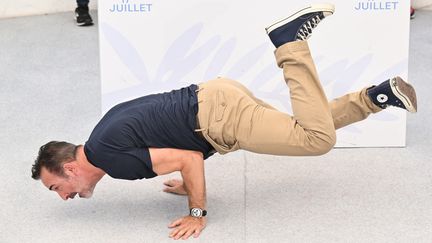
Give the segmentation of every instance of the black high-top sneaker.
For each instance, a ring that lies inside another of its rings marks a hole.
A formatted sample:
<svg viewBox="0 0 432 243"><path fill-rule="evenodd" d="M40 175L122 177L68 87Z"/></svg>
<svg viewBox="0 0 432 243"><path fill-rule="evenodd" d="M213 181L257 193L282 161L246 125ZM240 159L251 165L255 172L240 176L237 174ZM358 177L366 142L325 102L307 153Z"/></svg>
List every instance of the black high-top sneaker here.
<svg viewBox="0 0 432 243"><path fill-rule="evenodd" d="M309 7L303 9L286 18L285 18L274 23L266 28L266 31L275 47L277 48L282 45L289 42L301 40L307 40L310 36L313 30L318 24L321 20L328 16L333 14L335 9L333 4L314 4Z"/></svg>
<svg viewBox="0 0 432 243"><path fill-rule="evenodd" d="M93 21L89 13L89 9L87 5L79 5L75 10L75 16L76 24L79 26L88 26L93 25Z"/></svg>
<svg viewBox="0 0 432 243"><path fill-rule="evenodd" d="M393 106L401 108L413 113L417 112L417 102L415 89L411 85L407 83L399 77L396 77L385 81L379 85L371 87L367 90L367 94L374 104L384 109L389 106Z"/></svg>

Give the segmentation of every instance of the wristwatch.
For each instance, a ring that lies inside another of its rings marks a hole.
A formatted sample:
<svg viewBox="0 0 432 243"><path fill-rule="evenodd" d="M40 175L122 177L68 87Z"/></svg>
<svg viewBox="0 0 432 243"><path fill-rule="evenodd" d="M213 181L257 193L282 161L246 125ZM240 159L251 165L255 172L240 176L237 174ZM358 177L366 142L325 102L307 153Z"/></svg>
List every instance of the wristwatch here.
<svg viewBox="0 0 432 243"><path fill-rule="evenodd" d="M207 211L200 208L191 208L190 211L190 216L197 218L199 218L203 217L207 215Z"/></svg>

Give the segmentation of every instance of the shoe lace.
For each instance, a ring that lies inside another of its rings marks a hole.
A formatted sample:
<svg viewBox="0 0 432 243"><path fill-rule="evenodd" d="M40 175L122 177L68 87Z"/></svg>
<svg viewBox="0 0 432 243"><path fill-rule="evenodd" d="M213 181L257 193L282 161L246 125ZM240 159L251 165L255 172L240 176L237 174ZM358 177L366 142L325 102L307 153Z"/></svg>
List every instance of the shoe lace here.
<svg viewBox="0 0 432 243"><path fill-rule="evenodd" d="M317 15L305 22L300 29L297 34L297 40L307 40L310 35L311 35L313 29L320 23L323 18L322 19L318 13Z"/></svg>

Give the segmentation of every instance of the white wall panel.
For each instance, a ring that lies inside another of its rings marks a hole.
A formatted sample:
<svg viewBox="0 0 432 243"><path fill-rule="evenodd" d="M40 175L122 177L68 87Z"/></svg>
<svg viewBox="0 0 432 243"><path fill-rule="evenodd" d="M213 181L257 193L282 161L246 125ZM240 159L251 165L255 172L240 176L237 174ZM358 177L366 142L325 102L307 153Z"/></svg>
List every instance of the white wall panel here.
<svg viewBox="0 0 432 243"><path fill-rule="evenodd" d="M102 102L104 111L120 102L147 94L165 91L214 78L219 75L238 80L251 89L258 96L283 111L291 113L288 90L283 81L281 70L276 66L273 54L273 47L265 33L264 27L276 20L316 1L292 1L268 0L264 3L245 0L189 0L185 2L170 0L101 0L99 4L101 70L102 80ZM397 75L407 79L408 73L409 22L409 2L405 0L393 0L389 5L383 0L334 0L336 11L334 15L325 19L314 32L309 42L323 86L329 99L381 82L390 77ZM347 147L370 146L405 146L406 116L405 111L393 108L371 116L368 120L338 130L338 146ZM365 9L357 9L361 3L370 6Z"/></svg>

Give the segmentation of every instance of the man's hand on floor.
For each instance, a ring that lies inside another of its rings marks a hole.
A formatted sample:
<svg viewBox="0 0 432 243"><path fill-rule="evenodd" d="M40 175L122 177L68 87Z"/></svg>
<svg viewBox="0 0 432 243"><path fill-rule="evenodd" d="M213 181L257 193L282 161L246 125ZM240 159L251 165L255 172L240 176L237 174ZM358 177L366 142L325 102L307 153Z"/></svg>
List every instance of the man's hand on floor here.
<svg viewBox="0 0 432 243"><path fill-rule="evenodd" d="M164 184L166 186L163 191L169 193L171 193L181 195L187 195L187 193L184 187L183 181L178 179L170 179L172 180L165 181Z"/></svg>
<svg viewBox="0 0 432 243"><path fill-rule="evenodd" d="M188 239L192 234L194 238L196 238L200 235L201 231L205 228L206 224L206 217L196 218L188 215L188 216L183 217L172 222L168 227L170 228L174 228L174 230L170 233L169 237L174 239L176 240L180 239L180 238L184 240Z"/></svg>

